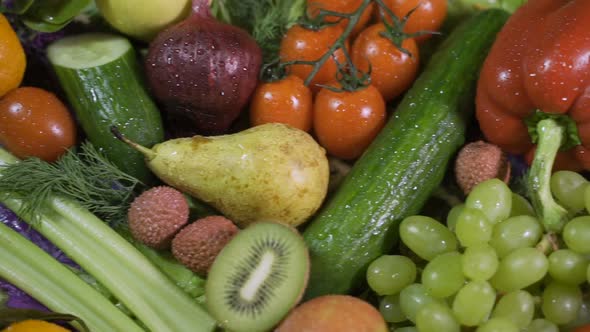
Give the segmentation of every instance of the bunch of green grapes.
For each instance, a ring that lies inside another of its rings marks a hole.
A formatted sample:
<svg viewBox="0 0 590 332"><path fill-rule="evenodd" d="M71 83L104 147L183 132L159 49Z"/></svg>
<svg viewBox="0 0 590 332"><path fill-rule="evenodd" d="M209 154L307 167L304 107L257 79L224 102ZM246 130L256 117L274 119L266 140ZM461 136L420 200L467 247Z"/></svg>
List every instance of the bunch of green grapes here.
<svg viewBox="0 0 590 332"><path fill-rule="evenodd" d="M464 327L477 332L510 332L514 331L543 332L563 331L590 322L590 300L583 293L589 287L590 273L590 183L577 172L561 171L553 174L551 181L551 190L557 201L571 213L571 219L565 225L561 234L545 233L543 225L526 199L515 193L502 181L494 179L479 184L468 196L463 204L454 207L448 214L446 225L429 217L416 215L404 219L400 225L400 236L403 243L413 254L408 256L396 255L384 255L372 262L367 271L367 281L372 290L380 296L380 310L385 319L392 324L396 332L460 332Z"/></svg>

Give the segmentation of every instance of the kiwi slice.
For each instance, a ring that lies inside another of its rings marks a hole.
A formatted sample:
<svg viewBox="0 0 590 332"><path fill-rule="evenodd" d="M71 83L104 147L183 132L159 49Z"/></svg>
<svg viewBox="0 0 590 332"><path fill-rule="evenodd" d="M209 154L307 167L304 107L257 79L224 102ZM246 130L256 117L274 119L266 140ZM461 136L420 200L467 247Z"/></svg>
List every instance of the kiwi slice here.
<svg viewBox="0 0 590 332"><path fill-rule="evenodd" d="M239 232L219 253L209 271L206 286L206 304L211 315L226 329L237 332L269 331L281 321L286 315L300 300L307 284L309 272L309 259L307 247L303 239L295 229L278 223L266 222L258 222Z"/></svg>

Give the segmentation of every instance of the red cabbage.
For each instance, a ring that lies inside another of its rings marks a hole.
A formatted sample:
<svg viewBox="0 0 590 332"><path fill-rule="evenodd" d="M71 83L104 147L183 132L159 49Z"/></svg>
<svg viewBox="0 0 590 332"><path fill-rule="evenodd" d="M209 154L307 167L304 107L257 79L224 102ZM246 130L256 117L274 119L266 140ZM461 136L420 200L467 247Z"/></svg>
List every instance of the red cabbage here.
<svg viewBox="0 0 590 332"><path fill-rule="evenodd" d="M17 215L0 203L0 222L10 227L34 243L59 261L75 268L79 268L78 265L69 258L60 250L42 235L30 227L16 216ZM47 308L18 288L0 278L0 292L4 292L8 295L8 299L5 305L10 308L21 309L28 309L47 310Z"/></svg>

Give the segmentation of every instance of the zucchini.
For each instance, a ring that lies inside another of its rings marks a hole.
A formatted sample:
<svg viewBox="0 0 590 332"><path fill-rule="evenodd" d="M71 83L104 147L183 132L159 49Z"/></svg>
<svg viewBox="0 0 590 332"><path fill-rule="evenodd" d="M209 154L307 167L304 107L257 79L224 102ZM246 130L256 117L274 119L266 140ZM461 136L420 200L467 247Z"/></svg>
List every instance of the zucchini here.
<svg viewBox="0 0 590 332"><path fill-rule="evenodd" d="M164 132L161 115L145 87L134 49L130 42L125 37L100 33L87 33L64 38L50 45L47 54L50 61L81 126L90 142L102 151L108 159L125 172L145 182L149 182L154 178L146 165L143 156L126 144L116 139L109 129L114 124L126 137L145 146L151 146L164 140Z"/></svg>
<svg viewBox="0 0 590 332"><path fill-rule="evenodd" d="M395 112L371 145L357 161L336 192L309 224L303 233L304 238L310 249L311 263L311 274L305 297L309 299L321 295L357 292L364 281L367 266L380 255L390 252L397 239L399 222L405 217L419 213L425 202L442 181L449 161L464 143L467 123L473 115L474 91L479 70L498 32L509 16L507 12L497 9L490 9L477 14L454 30L431 58L424 71L406 94Z"/></svg>

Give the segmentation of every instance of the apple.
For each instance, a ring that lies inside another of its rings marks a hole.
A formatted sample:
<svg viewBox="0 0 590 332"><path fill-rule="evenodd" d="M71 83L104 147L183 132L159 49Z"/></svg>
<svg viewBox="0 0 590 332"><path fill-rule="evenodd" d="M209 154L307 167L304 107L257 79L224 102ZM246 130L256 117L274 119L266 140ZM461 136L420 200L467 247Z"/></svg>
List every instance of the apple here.
<svg viewBox="0 0 590 332"><path fill-rule="evenodd" d="M158 32L175 23L180 21L188 16L191 10L191 0L96 0L97 7L108 23L117 30L131 37L148 42L152 40Z"/></svg>
<svg viewBox="0 0 590 332"><path fill-rule="evenodd" d="M388 327L379 311L372 305L356 297L345 295L324 295L308 301L300 305L291 311L284 320L280 323L275 332L385 332L389 331Z"/></svg>

